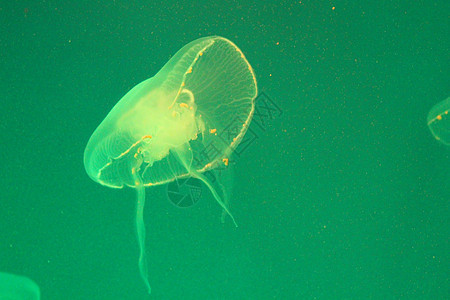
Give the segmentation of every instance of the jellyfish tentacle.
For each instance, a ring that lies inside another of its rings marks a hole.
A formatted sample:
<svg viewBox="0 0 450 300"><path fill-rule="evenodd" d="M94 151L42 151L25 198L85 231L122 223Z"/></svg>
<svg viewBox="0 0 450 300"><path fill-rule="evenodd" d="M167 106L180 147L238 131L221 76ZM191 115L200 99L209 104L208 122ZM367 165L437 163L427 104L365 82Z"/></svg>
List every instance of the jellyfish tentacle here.
<svg viewBox="0 0 450 300"><path fill-rule="evenodd" d="M136 224L137 236L139 247L140 254L139 255L139 262L138 260L140 274L147 288L149 295L151 292L151 288L148 279L148 267L146 254L145 241L145 237L146 233L144 221L143 217L143 213L145 204L145 187L139 173L136 168L132 168L132 174L135 185L135 188L137 192L136 213Z"/></svg>
<svg viewBox="0 0 450 300"><path fill-rule="evenodd" d="M216 182L220 189L222 193L224 201L225 206L228 208L230 207L230 201L232 192L233 180L233 167L231 166L227 166L227 168L220 171L221 172L216 172L215 177L216 175ZM221 216L221 223L225 223L225 217L227 213L223 208Z"/></svg>
<svg viewBox="0 0 450 300"><path fill-rule="evenodd" d="M191 149L188 143L182 145L175 148L174 152L176 156L186 169L191 176L196 178L202 181L206 185L213 195L216 200L223 209L231 218L235 226L238 227L238 226L233 216L229 210L227 206L228 198L225 203L222 198L217 192L208 178L204 175L193 168L192 167L193 154Z"/></svg>
<svg viewBox="0 0 450 300"><path fill-rule="evenodd" d="M193 169L190 173L193 177L200 179L209 189L213 195L216 200L226 213L229 215L233 222L236 227L238 227L238 226L233 216L229 210L226 204L221 198L210 182L208 178L207 177Z"/></svg>

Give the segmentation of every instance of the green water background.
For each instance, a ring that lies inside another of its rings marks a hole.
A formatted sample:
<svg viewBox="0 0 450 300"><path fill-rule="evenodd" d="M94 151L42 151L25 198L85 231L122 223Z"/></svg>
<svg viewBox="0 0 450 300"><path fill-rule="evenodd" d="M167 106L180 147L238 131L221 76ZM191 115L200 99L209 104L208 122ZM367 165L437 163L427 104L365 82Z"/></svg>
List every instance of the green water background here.
<svg viewBox="0 0 450 300"><path fill-rule="evenodd" d="M236 161L232 210L240 227L220 223L220 208L206 191L197 205L187 210L174 207L167 199L165 186L147 190L146 221L150 279L154 299L443 299L449 296L449 149L433 139L426 125L426 115L433 105L449 96L449 1L247 1L161 2L141 1L2 1L0 7L0 132L1 136L0 223L0 271L27 275L39 284L43 299L144 299L146 295L137 267L138 248L134 228L135 192L129 189L115 190L100 186L88 178L83 167L83 151L92 132L118 100L137 83L155 74L180 47L201 36L216 35L227 37L241 48L256 72L259 87L282 111L282 115L267 120L263 129L253 127L258 137Z"/></svg>

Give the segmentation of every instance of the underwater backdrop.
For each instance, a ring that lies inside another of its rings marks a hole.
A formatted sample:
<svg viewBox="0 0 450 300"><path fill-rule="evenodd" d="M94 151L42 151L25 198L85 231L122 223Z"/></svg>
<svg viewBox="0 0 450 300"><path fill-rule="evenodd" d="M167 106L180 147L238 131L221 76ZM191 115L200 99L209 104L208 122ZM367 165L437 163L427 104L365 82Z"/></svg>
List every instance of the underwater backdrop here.
<svg viewBox="0 0 450 300"><path fill-rule="evenodd" d="M427 115L432 107L450 96L449 1L398 2L393 1L206 1L196 4L186 2L118 1L3 1L0 5L0 158L0 271L28 277L38 284L42 299L415 299L445 299L449 294L449 251L450 147L436 140L427 126ZM147 237L145 243L152 293L149 297L140 275L137 261L139 254L135 225L136 193L132 188L110 189L91 181L83 166L83 153L91 134L121 97L138 83L155 75L178 50L195 39L215 35L227 38L239 47L254 70L258 86L254 116L247 133L229 163L233 173L222 181L231 188L230 209L239 227L228 217L221 223L222 210L204 183L185 181L147 188L144 215ZM449 128L448 118L443 114L441 125L439 133ZM179 200L188 194L191 204Z"/></svg>

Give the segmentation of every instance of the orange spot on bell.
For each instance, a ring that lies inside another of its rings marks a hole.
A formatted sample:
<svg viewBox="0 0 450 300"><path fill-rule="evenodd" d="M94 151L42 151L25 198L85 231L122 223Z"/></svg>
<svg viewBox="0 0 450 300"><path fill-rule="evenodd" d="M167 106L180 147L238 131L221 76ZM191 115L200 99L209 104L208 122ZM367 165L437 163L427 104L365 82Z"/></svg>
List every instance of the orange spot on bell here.
<svg viewBox="0 0 450 300"><path fill-rule="evenodd" d="M437 118L437 120L442 120L442 115L439 115L435 118Z"/></svg>
<svg viewBox="0 0 450 300"><path fill-rule="evenodd" d="M180 107L188 108L189 106L185 103L180 103L180 105L179 103Z"/></svg>
<svg viewBox="0 0 450 300"><path fill-rule="evenodd" d="M228 158L224 158L223 161L225 166L228 166L229 163L229 159Z"/></svg>
<svg viewBox="0 0 450 300"><path fill-rule="evenodd" d="M216 133L217 129L210 129L210 133L213 133L211 134Z"/></svg>

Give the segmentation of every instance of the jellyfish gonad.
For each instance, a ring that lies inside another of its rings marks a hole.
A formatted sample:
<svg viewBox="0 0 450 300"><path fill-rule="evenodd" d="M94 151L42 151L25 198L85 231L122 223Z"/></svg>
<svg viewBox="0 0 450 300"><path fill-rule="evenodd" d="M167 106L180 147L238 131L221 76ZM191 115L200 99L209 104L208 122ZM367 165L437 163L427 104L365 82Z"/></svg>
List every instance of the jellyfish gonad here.
<svg viewBox="0 0 450 300"><path fill-rule="evenodd" d="M225 192L216 186L205 176L205 172L227 165L229 157L242 139L252 118L257 88L254 72L241 50L233 43L225 38L214 36L198 39L186 45L173 56L155 76L140 83L130 90L113 108L91 136L84 153L84 166L90 178L103 185L114 188L131 187L137 191L136 225L140 253L139 260L140 274L150 294L145 247L145 228L143 218L143 212L145 200L145 187L163 184L179 179L191 177L199 179L206 185L225 213L236 223L229 210Z"/></svg>

